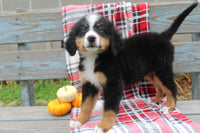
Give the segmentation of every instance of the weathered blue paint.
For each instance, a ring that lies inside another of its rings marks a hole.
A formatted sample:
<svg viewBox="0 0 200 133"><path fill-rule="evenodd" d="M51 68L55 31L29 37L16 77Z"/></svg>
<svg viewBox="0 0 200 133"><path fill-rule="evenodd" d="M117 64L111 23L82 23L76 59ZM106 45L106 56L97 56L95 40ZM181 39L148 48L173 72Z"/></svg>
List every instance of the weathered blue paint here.
<svg viewBox="0 0 200 133"><path fill-rule="evenodd" d="M0 44L22 43L37 42L50 41L61 40L63 39L62 34L62 26L61 15L60 11L56 11L58 12L29 13L10 15L1 16L0 19ZM164 30L171 24L173 20L180 12L186 8L190 4L176 4L178 5L160 6L152 6L151 9L150 16L150 20L151 30L154 31L160 32ZM178 32L181 33L195 33L200 31L200 27L199 24L200 20L199 13L200 8L199 6L189 15L181 26Z"/></svg>
<svg viewBox="0 0 200 133"><path fill-rule="evenodd" d="M197 42L193 43L187 43L179 44L175 44L175 57L173 65L174 63L174 72L180 73L181 72L196 72L200 71L200 42Z"/></svg>
<svg viewBox="0 0 200 133"><path fill-rule="evenodd" d="M59 12L56 12L52 13L34 13L18 14L14 15L2 16L0 18L0 44L21 43L48 41L58 40L62 40L62 30L61 13Z"/></svg>
<svg viewBox="0 0 200 133"><path fill-rule="evenodd" d="M48 51L36 51L24 52L4 53L0 53L0 57L5 57L4 58L0 58L0 68L1 72L0 76L0 80L24 80L45 79L52 79L67 78L66 69L65 58L65 54L63 50L52 50Z"/></svg>
<svg viewBox="0 0 200 133"><path fill-rule="evenodd" d="M38 79L67 78L66 73L62 72L66 72L65 61L65 55L63 50L51 50L49 51L42 51L22 52L10 53L4 54L6 53L0 53L0 57L5 57L5 59L0 58L0 69L2 70L2 74L0 76L0 80L17 80ZM183 72L196 72L200 71L200 42L196 42L196 43L175 44L175 57L173 65L174 65L174 72L178 73Z"/></svg>
<svg viewBox="0 0 200 133"><path fill-rule="evenodd" d="M186 4L176 5L178 4L171 5L153 6L151 7L150 5L151 10L150 11L150 26L152 31L161 32L170 26L170 25L173 21L175 17L176 17L185 9L191 4L188 3L184 3ZM194 9L190 15L185 19L183 23L179 29L177 33L199 33L200 29L200 25L199 27L200 22L200 18L199 14L200 6L198 6L198 7Z"/></svg>

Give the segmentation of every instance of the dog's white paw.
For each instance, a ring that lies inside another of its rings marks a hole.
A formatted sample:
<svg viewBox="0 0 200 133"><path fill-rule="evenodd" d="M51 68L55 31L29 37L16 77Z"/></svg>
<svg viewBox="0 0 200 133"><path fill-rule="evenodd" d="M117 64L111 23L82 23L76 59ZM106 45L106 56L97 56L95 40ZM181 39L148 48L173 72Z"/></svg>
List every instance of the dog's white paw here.
<svg viewBox="0 0 200 133"><path fill-rule="evenodd" d="M70 120L70 123L69 124L70 128L76 128L81 126L81 123L78 121Z"/></svg>
<svg viewBox="0 0 200 133"><path fill-rule="evenodd" d="M104 132L101 127L100 129L98 126L95 126L94 133L104 133Z"/></svg>
<svg viewBox="0 0 200 133"><path fill-rule="evenodd" d="M165 106L164 106L162 110L163 110L164 113L169 113L169 108Z"/></svg>
<svg viewBox="0 0 200 133"><path fill-rule="evenodd" d="M147 104L151 104L152 100L151 102L151 99L147 99L146 102Z"/></svg>
<svg viewBox="0 0 200 133"><path fill-rule="evenodd" d="M156 103L151 100L150 99L150 104L155 105L157 105L157 103Z"/></svg>

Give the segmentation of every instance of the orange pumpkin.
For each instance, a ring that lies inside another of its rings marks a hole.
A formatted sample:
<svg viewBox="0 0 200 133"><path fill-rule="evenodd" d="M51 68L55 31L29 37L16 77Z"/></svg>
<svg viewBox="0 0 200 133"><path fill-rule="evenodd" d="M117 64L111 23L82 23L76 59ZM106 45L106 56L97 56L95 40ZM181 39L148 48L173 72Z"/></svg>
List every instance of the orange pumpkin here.
<svg viewBox="0 0 200 133"><path fill-rule="evenodd" d="M82 102L82 93L78 93L77 92L76 97L72 102L72 106L76 107L80 107Z"/></svg>
<svg viewBox="0 0 200 133"><path fill-rule="evenodd" d="M51 114L56 115L58 116L67 114L71 109L71 103L67 102L60 102L60 100L56 99L54 100L49 102L48 105L48 110Z"/></svg>

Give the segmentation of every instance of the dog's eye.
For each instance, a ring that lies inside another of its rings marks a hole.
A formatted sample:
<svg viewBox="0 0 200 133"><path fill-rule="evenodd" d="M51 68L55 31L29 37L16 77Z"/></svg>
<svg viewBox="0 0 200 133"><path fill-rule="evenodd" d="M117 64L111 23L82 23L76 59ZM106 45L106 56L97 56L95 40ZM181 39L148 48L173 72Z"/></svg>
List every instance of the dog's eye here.
<svg viewBox="0 0 200 133"><path fill-rule="evenodd" d="M81 30L85 30L89 27L86 25L82 25L81 28Z"/></svg>
<svg viewBox="0 0 200 133"><path fill-rule="evenodd" d="M82 23L82 27L87 28L88 26L88 24L84 23Z"/></svg>
<svg viewBox="0 0 200 133"><path fill-rule="evenodd" d="M100 26L99 25L98 30L103 30L103 28L104 27Z"/></svg>
<svg viewBox="0 0 200 133"><path fill-rule="evenodd" d="M103 24L101 22L97 22L95 25L95 29L99 31L103 31L104 29L103 28Z"/></svg>
<svg viewBox="0 0 200 133"><path fill-rule="evenodd" d="M82 24L78 33L80 34L78 34L80 38L81 37L84 36L87 31L88 27L88 25L84 24L83 25Z"/></svg>
<svg viewBox="0 0 200 133"><path fill-rule="evenodd" d="M80 30L78 34L79 37L83 37L85 35L86 31L87 30Z"/></svg>
<svg viewBox="0 0 200 133"><path fill-rule="evenodd" d="M84 23L83 23L80 28L80 31L86 31L88 28L88 24Z"/></svg>
<svg viewBox="0 0 200 133"><path fill-rule="evenodd" d="M85 27L81 27L80 30L81 31L85 31L87 29Z"/></svg>
<svg viewBox="0 0 200 133"><path fill-rule="evenodd" d="M97 26L96 28L98 31L99 32L104 32L104 29L102 25L101 26Z"/></svg>

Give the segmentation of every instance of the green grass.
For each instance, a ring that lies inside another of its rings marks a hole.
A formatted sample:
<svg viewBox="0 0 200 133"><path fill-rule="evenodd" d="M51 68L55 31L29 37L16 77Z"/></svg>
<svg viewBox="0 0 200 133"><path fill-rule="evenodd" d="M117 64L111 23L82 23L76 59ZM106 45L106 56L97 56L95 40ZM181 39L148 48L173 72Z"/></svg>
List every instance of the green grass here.
<svg viewBox="0 0 200 133"><path fill-rule="evenodd" d="M21 101L20 86L16 83L15 82L11 85L8 86L8 85L1 84L3 83L1 81L0 99L0 101L4 102L5 104L10 103L10 102L15 100L20 101Z"/></svg>
<svg viewBox="0 0 200 133"><path fill-rule="evenodd" d="M52 100L56 98L56 93L59 88L66 85L69 85L69 81L67 80L68 81L62 80L55 81L51 80L46 81L42 80L40 80L36 83L38 84L35 84L35 96L36 100L38 99L42 99L48 101Z"/></svg>
<svg viewBox="0 0 200 133"><path fill-rule="evenodd" d="M35 86L35 98L36 100L43 99L43 100L50 101L56 98L56 93L59 88L63 86L68 85L70 84L68 80L60 79L62 80L37 80L39 81L35 82L34 88ZM0 101L4 102L4 104L7 104L15 100L17 100L20 104L21 102L21 96L20 85L18 83L14 82L8 85L3 84L3 82L0 82Z"/></svg>

